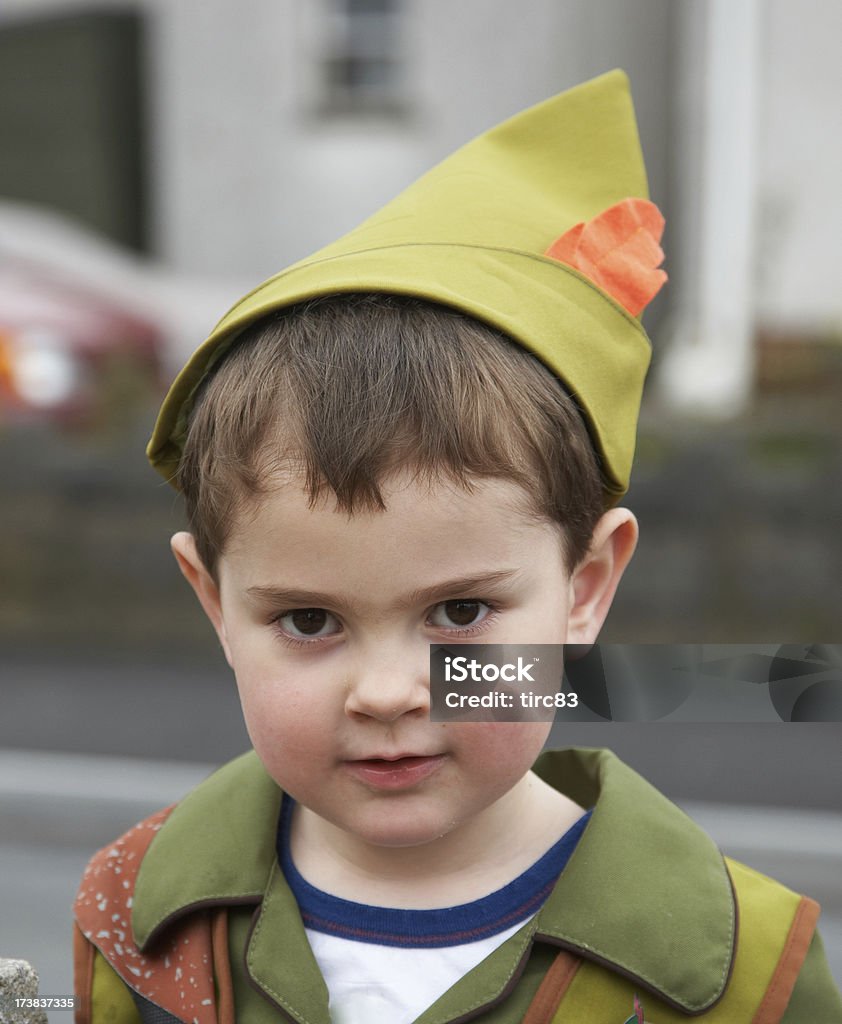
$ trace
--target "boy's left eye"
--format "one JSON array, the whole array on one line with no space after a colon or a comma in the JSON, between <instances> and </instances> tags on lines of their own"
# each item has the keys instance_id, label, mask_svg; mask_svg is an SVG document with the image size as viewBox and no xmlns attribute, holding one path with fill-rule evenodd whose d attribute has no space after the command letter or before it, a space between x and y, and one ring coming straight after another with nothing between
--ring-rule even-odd
<instances>
[{"instance_id":1,"label":"boy's left eye","mask_svg":"<svg viewBox=\"0 0 842 1024\"><path fill-rule=\"evenodd\" d=\"M475 599L456 599L440 603L434 608L428 621L433 625L448 628L462 628L478 624L487 616L491 609L486 603Z\"/></svg>"}]
</instances>

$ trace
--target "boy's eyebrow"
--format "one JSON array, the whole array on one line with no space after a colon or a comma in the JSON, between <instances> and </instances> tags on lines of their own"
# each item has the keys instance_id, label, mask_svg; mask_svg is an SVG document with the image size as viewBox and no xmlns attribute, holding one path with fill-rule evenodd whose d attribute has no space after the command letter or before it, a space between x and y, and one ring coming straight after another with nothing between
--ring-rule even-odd
<instances>
[{"instance_id":1,"label":"boy's eyebrow","mask_svg":"<svg viewBox=\"0 0 842 1024\"><path fill-rule=\"evenodd\" d=\"M517 568L490 571L451 579L411 592L406 599L400 602L401 606L409 606L417 604L428 603L436 598L443 599L448 596L481 597L484 590L509 582L520 572Z\"/></svg>"},{"instance_id":2,"label":"boy's eyebrow","mask_svg":"<svg viewBox=\"0 0 842 1024\"><path fill-rule=\"evenodd\" d=\"M504 569L457 577L412 591L398 603L400 608L458 596L480 598L484 590L509 582L519 573L519 569ZM248 596L277 606L294 607L340 607L354 604L353 600L346 600L342 595L302 589L255 585L246 590Z\"/></svg>"}]
</instances>

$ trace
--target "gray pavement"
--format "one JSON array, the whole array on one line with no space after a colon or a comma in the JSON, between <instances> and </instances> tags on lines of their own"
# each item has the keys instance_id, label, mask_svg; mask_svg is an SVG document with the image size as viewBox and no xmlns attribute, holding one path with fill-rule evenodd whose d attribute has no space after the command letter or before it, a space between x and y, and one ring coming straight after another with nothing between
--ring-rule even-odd
<instances>
[{"instance_id":1,"label":"gray pavement","mask_svg":"<svg viewBox=\"0 0 842 1024\"><path fill-rule=\"evenodd\" d=\"M213 764L54 753L6 749L0 753L0 956L30 959L41 975L41 993L57 996L71 991L70 908L83 867L92 852L150 812L177 799L214 769ZM832 970L842 986L842 813L802 809L731 805L685 799L681 804L710 832L726 852L819 899L823 906L821 925ZM55 1011L50 1019L69 1024L69 1014Z\"/></svg>"},{"instance_id":2,"label":"gray pavement","mask_svg":"<svg viewBox=\"0 0 842 1024\"><path fill-rule=\"evenodd\" d=\"M0 747L223 763L249 746L234 682L221 653L216 661L138 660L122 656L66 657L30 652L18 658L0 655L0 690L3 702L0 717Z\"/></svg>"}]
</instances>

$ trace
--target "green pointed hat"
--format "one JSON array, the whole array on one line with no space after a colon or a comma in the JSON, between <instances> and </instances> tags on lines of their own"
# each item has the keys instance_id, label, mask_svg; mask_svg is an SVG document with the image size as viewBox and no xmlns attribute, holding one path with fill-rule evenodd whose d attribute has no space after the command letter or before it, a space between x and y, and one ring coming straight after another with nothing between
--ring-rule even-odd
<instances>
[{"instance_id":1,"label":"green pointed hat","mask_svg":"<svg viewBox=\"0 0 842 1024\"><path fill-rule=\"evenodd\" d=\"M649 340L625 295L634 279L635 239L641 240L640 216L628 199L647 197L647 182L627 77L622 71L612 71L537 105L482 134L443 161L349 234L260 284L226 314L176 378L162 406L147 453L156 470L173 482L181 457L188 419L198 385L241 333L256 320L303 301L338 293L379 292L419 297L456 308L497 328L537 356L559 377L581 407L602 461L609 503L628 488L642 386L650 356Z\"/></svg>"}]
</instances>

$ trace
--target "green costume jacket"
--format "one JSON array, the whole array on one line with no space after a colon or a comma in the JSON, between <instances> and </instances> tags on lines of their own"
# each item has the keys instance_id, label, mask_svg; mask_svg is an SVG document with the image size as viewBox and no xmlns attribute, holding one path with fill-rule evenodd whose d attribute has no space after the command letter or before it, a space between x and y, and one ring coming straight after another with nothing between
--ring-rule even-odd
<instances>
[{"instance_id":1,"label":"green costume jacket","mask_svg":"<svg viewBox=\"0 0 842 1024\"><path fill-rule=\"evenodd\" d=\"M677 1024L695 1019L712 1024L842 1024L842 1000L830 976L816 927L818 905L720 854L710 839L670 802L608 751L570 750L543 755L535 771L583 806L594 806L592 818L543 909L421 1015L416 1024L449 1024L475 1020L483 1024L636 1024L635 999L642 1005L645 1024ZM223 767L175 806L151 817L95 856L86 871L76 903L76 952L77 1024L162 1024L173 1020L206 1024L329 1023L327 989L309 947L297 907L275 859L276 828L282 794L252 752Z\"/></svg>"}]
</instances>

